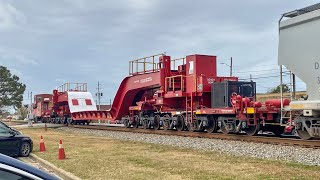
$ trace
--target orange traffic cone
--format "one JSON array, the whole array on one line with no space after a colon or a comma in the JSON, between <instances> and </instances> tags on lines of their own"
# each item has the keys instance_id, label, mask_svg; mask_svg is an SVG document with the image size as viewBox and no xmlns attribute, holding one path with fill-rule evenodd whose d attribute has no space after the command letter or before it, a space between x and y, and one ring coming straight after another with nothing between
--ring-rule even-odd
<instances>
[{"instance_id":1,"label":"orange traffic cone","mask_svg":"<svg viewBox=\"0 0 320 180\"><path fill-rule=\"evenodd\" d=\"M62 142L62 140L60 140L59 144L59 148L58 159L61 160L66 159L66 157L64 149Z\"/></svg>"},{"instance_id":2,"label":"orange traffic cone","mask_svg":"<svg viewBox=\"0 0 320 180\"><path fill-rule=\"evenodd\" d=\"M44 141L42 136L41 135L40 142L40 152L45 152L46 151Z\"/></svg>"}]
</instances>

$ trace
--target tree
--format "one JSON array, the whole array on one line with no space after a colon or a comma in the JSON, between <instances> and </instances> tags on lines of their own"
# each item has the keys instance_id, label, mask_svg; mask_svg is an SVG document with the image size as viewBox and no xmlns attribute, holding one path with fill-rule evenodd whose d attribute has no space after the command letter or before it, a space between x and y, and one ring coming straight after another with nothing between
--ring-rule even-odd
<instances>
[{"instance_id":1,"label":"tree","mask_svg":"<svg viewBox=\"0 0 320 180\"><path fill-rule=\"evenodd\" d=\"M0 66L0 115L8 108L12 108L16 109L20 107L21 107L23 99L23 94L26 88L25 84L19 82L19 77L15 75L11 74L11 73L6 67L2 66Z\"/></svg>"},{"instance_id":2,"label":"tree","mask_svg":"<svg viewBox=\"0 0 320 180\"><path fill-rule=\"evenodd\" d=\"M27 116L29 112L29 108L28 110L27 106L21 106L21 107L17 109L16 114L19 115L20 119L25 119Z\"/></svg>"},{"instance_id":3,"label":"tree","mask_svg":"<svg viewBox=\"0 0 320 180\"><path fill-rule=\"evenodd\" d=\"M269 93L280 93L280 91L281 85L278 85L278 86L270 90ZM282 84L282 91L285 92L290 92L290 88L285 84Z\"/></svg>"}]
</instances>

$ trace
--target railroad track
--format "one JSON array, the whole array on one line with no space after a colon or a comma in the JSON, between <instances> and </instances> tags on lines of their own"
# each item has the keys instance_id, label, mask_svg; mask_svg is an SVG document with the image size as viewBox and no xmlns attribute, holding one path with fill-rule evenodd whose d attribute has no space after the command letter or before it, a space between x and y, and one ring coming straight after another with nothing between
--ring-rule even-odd
<instances>
[{"instance_id":1,"label":"railroad track","mask_svg":"<svg viewBox=\"0 0 320 180\"><path fill-rule=\"evenodd\" d=\"M178 132L180 131L168 130L169 131L161 130L144 129L136 128L138 129L132 128L117 127L92 125L88 126L74 125L71 127L76 128L102 130L114 131L127 132L139 133L152 134L164 135L173 136L180 136L187 137L202 138L217 139L226 140L239 141L259 143L279 145L292 146L297 146L301 147L308 148L320 149L320 140L304 140L292 138L286 138L272 137L257 135L259 136L251 136L235 134L228 134L228 135L220 133L193 132L184 131Z\"/></svg>"}]
</instances>

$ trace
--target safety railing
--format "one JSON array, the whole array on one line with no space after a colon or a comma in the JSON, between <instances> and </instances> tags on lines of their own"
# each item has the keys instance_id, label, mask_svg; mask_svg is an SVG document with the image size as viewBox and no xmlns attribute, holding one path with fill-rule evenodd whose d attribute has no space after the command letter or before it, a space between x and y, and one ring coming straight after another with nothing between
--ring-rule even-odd
<instances>
[{"instance_id":1,"label":"safety railing","mask_svg":"<svg viewBox=\"0 0 320 180\"><path fill-rule=\"evenodd\" d=\"M186 76L181 75L177 75L177 76L166 77L165 80L165 92L174 91L185 91L185 82ZM178 84L178 86L175 85Z\"/></svg>"},{"instance_id":2,"label":"safety railing","mask_svg":"<svg viewBox=\"0 0 320 180\"><path fill-rule=\"evenodd\" d=\"M159 71L159 64L157 60L154 58L165 55L165 53L161 53L161 54L154 55L130 61L129 62L129 75L145 74L146 73L156 72Z\"/></svg>"},{"instance_id":3,"label":"safety railing","mask_svg":"<svg viewBox=\"0 0 320 180\"><path fill-rule=\"evenodd\" d=\"M184 56L183 58L179 58L171 60L171 69L174 70L178 70L178 66L183 65L185 65L186 58Z\"/></svg>"},{"instance_id":4,"label":"safety railing","mask_svg":"<svg viewBox=\"0 0 320 180\"><path fill-rule=\"evenodd\" d=\"M62 85L57 88L58 92L74 91L87 92L87 83L66 83Z\"/></svg>"}]
</instances>

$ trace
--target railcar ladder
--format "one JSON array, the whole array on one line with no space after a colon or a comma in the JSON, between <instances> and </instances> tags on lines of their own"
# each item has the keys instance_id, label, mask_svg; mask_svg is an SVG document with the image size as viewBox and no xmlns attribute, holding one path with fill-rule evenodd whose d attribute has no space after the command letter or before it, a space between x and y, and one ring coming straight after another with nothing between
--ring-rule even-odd
<instances>
[{"instance_id":1,"label":"railcar ladder","mask_svg":"<svg viewBox=\"0 0 320 180\"><path fill-rule=\"evenodd\" d=\"M193 114L194 110L193 112L193 93L191 93L190 97L188 92L187 94L186 97L186 121L187 123L192 122ZM190 120L189 117L189 112L190 114Z\"/></svg>"},{"instance_id":2,"label":"railcar ladder","mask_svg":"<svg viewBox=\"0 0 320 180\"><path fill-rule=\"evenodd\" d=\"M290 71L288 71L284 72L283 69L282 65L280 65L280 87L281 105L281 110L280 125L282 126L286 126L289 124L286 122L289 122L291 126L293 124L292 117L292 111L287 107L285 107L283 102L285 98L286 98L290 99L290 103L291 102L296 99L295 77L295 75ZM286 84L284 83L283 78L284 75L289 75L290 79L290 82ZM289 94L287 95L283 94L286 92L283 92L283 86L286 85L287 85L289 89ZM287 121L284 121L285 120Z\"/></svg>"}]
</instances>

